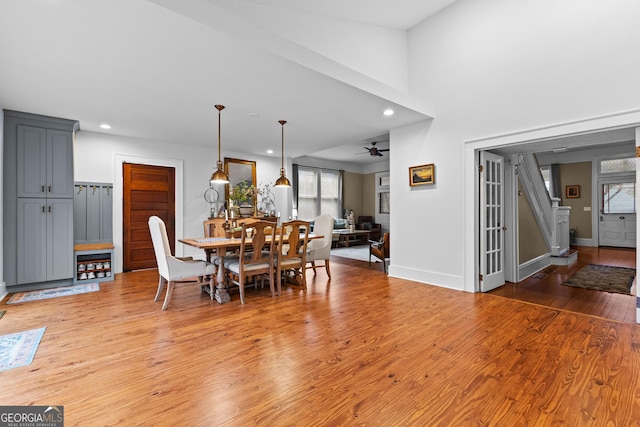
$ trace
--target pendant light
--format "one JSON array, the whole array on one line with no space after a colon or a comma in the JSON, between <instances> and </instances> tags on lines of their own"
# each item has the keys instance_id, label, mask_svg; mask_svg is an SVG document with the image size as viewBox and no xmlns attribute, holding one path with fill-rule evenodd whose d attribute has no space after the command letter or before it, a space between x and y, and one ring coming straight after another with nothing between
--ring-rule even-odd
<instances>
[{"instance_id":1,"label":"pendant light","mask_svg":"<svg viewBox=\"0 0 640 427\"><path fill-rule=\"evenodd\" d=\"M278 120L282 127L282 161L280 173L280 177L275 181L275 187L290 187L291 185L289 181L285 176L284 161L284 126L287 122L284 120Z\"/></svg>"},{"instance_id":2,"label":"pendant light","mask_svg":"<svg viewBox=\"0 0 640 427\"><path fill-rule=\"evenodd\" d=\"M215 107L218 111L218 152L217 169L212 175L210 179L210 184L226 184L230 182L227 175L224 171L222 166L221 157L221 143L220 120L221 112L225 107L222 105L215 105Z\"/></svg>"}]
</instances>

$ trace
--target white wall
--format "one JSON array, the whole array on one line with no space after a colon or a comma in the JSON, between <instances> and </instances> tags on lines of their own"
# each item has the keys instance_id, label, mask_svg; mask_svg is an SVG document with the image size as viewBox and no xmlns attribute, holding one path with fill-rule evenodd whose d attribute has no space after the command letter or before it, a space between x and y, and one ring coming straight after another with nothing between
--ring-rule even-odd
<instances>
[{"instance_id":1,"label":"white wall","mask_svg":"<svg viewBox=\"0 0 640 427\"><path fill-rule=\"evenodd\" d=\"M217 146L202 147L173 143L127 138L105 134L80 131L77 134L75 146L75 180L117 183L123 178L115 175L121 170L121 165L117 165L116 158L120 159L124 158L148 164L177 165L182 171L182 177L176 176L176 185L182 182L181 188L176 189L176 203L177 215L176 238L199 236L203 233L202 222L209 215L209 207L203 196L209 185L209 179L216 166L217 156ZM275 182L279 175L280 165L280 158L246 154L225 150L223 143L222 157L231 157L256 161L257 183ZM121 272L122 215L115 208L114 213L114 226L115 264L116 272ZM289 191L284 193L275 190L277 208L284 218L289 217L291 207ZM195 249L176 244L176 254L203 258L203 254ZM121 189L114 188L114 196L121 193ZM286 166L289 175L291 174L290 160ZM220 199L224 198L224 189L220 188ZM118 200L114 199L114 207L118 206ZM181 215L183 221L177 221Z\"/></svg>"},{"instance_id":2,"label":"white wall","mask_svg":"<svg viewBox=\"0 0 640 427\"><path fill-rule=\"evenodd\" d=\"M474 290L475 277L465 267L474 262L469 256L465 235L474 235L473 218L477 215L475 202L465 191L466 176L475 176L475 168L465 160L465 141L596 117L640 108L640 55L633 53L640 51L640 2L625 0L611 2L567 0L563 1L461 0L409 32L409 94L429 100L436 115L431 126L411 126L391 132L391 142L395 150L391 160L392 209L391 227L393 233L391 274L458 289ZM412 190L408 187L407 168L409 164L436 163L436 184L430 189Z\"/></svg>"},{"instance_id":3,"label":"white wall","mask_svg":"<svg viewBox=\"0 0 640 427\"><path fill-rule=\"evenodd\" d=\"M350 20L343 20L307 13L289 8L280 8L276 6L239 2L225 2L218 5L239 14L245 19L249 19L257 25L282 36L372 78L403 92L407 92L407 48L405 31L373 25L360 23Z\"/></svg>"},{"instance_id":4,"label":"white wall","mask_svg":"<svg viewBox=\"0 0 640 427\"><path fill-rule=\"evenodd\" d=\"M0 207L3 207L4 187L3 175L4 177L3 168L4 162L3 158L4 148L4 111L1 105L0 108L0 190ZM4 271L3 256L0 256L0 301L7 293L6 284L4 280ZM4 248L4 243L3 226L4 222L3 213L4 210L0 208L0 247Z\"/></svg>"}]
</instances>

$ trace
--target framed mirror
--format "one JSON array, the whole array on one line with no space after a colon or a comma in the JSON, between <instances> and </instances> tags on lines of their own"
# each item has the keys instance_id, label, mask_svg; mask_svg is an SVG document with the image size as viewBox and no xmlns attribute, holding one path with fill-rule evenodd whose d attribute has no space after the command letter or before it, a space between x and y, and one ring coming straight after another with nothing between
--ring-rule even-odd
<instances>
[{"instance_id":1,"label":"framed mirror","mask_svg":"<svg viewBox=\"0 0 640 427\"><path fill-rule=\"evenodd\" d=\"M256 176L256 161L251 161L224 157L224 168L225 172L229 178L229 184L225 186L225 200L229 207L229 198L232 188L242 183L255 186L257 185ZM253 205L254 201L250 199L245 202Z\"/></svg>"}]
</instances>

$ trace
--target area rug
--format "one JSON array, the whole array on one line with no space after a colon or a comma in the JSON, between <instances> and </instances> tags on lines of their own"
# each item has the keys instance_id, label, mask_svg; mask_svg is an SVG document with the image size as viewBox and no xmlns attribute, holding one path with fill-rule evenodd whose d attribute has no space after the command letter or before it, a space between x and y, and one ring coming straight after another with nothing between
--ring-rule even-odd
<instances>
[{"instance_id":1,"label":"area rug","mask_svg":"<svg viewBox=\"0 0 640 427\"><path fill-rule=\"evenodd\" d=\"M360 245L358 246L335 248L331 249L331 255L346 258L354 259L369 262L369 245ZM372 262L379 262L376 257L371 257Z\"/></svg>"},{"instance_id":2,"label":"area rug","mask_svg":"<svg viewBox=\"0 0 640 427\"><path fill-rule=\"evenodd\" d=\"M0 371L2 371L27 365L31 363L38 347L42 337L45 331L46 327L10 334L0 336Z\"/></svg>"},{"instance_id":3,"label":"area rug","mask_svg":"<svg viewBox=\"0 0 640 427\"><path fill-rule=\"evenodd\" d=\"M86 293L99 291L99 283L87 283L83 284L47 289L24 292L16 293L7 301L7 304L14 304L39 300Z\"/></svg>"},{"instance_id":4,"label":"area rug","mask_svg":"<svg viewBox=\"0 0 640 427\"><path fill-rule=\"evenodd\" d=\"M563 285L609 292L613 293L630 294L631 287L636 274L636 270L632 268L619 267L589 264L581 269L572 277L563 283Z\"/></svg>"}]
</instances>

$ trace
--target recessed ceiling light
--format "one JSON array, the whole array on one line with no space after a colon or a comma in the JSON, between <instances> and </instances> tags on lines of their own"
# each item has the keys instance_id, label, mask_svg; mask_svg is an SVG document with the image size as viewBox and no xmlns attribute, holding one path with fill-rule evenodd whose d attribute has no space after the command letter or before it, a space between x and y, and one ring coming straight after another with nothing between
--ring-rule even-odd
<instances>
[{"instance_id":1,"label":"recessed ceiling light","mask_svg":"<svg viewBox=\"0 0 640 427\"><path fill-rule=\"evenodd\" d=\"M100 125L100 128L105 129L111 129L111 126L108 124L104 123Z\"/></svg>"},{"instance_id":2,"label":"recessed ceiling light","mask_svg":"<svg viewBox=\"0 0 640 427\"><path fill-rule=\"evenodd\" d=\"M386 109L383 114L386 116L392 116L394 113L395 112L391 109Z\"/></svg>"},{"instance_id":3,"label":"recessed ceiling light","mask_svg":"<svg viewBox=\"0 0 640 427\"><path fill-rule=\"evenodd\" d=\"M275 152L271 149L269 149L265 152L267 152L267 154L272 154Z\"/></svg>"}]
</instances>

